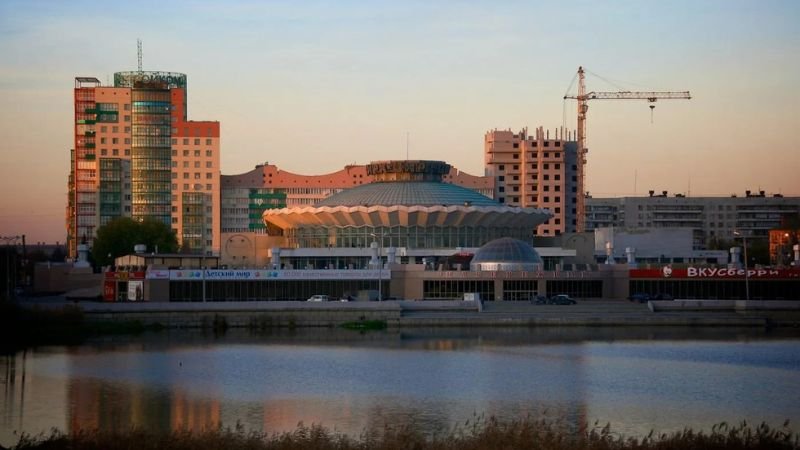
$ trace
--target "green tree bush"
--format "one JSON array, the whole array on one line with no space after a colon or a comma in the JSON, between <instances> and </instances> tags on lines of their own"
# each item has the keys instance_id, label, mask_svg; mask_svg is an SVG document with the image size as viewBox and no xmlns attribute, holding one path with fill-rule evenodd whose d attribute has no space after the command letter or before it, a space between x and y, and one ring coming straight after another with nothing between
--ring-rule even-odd
<instances>
[{"instance_id":1,"label":"green tree bush","mask_svg":"<svg viewBox=\"0 0 800 450\"><path fill-rule=\"evenodd\" d=\"M171 228L162 222L151 219L145 219L141 222L125 217L120 217L98 228L91 252L93 258L97 265L104 266L112 264L114 258L132 253L136 244L145 244L149 251L155 251L156 247L160 253L175 253L178 249L177 238Z\"/></svg>"}]
</instances>

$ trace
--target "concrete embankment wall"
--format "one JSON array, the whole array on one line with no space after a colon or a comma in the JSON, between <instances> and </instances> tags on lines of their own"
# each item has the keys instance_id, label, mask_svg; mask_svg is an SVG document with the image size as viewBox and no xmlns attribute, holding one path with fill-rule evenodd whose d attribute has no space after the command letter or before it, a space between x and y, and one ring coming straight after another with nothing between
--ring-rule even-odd
<instances>
[{"instance_id":1,"label":"concrete embankment wall","mask_svg":"<svg viewBox=\"0 0 800 450\"><path fill-rule=\"evenodd\" d=\"M323 327L338 326L348 322L371 321L378 320L386 322L388 326L398 326L405 302L363 302L343 303L337 302L323 303L285 302L208 302L206 303L85 303L80 305L85 317L91 321L138 321L146 325L158 324L170 328L192 328L235 327L263 328L280 327ZM476 305L449 302L428 302L417 306L417 310L434 311L440 310L468 312L477 310Z\"/></svg>"}]
</instances>

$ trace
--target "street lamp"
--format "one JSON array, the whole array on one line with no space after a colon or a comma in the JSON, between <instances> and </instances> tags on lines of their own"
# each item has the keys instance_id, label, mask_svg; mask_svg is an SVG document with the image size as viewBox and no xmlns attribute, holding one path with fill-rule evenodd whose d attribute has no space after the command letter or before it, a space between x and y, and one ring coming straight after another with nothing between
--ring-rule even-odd
<instances>
[{"instance_id":1,"label":"street lamp","mask_svg":"<svg viewBox=\"0 0 800 450\"><path fill-rule=\"evenodd\" d=\"M749 301L749 274L747 262L747 245L746 236L741 232L737 230L734 230L734 235L742 237L743 243L744 262L745 278L746 296L746 300Z\"/></svg>"},{"instance_id":2,"label":"street lamp","mask_svg":"<svg viewBox=\"0 0 800 450\"><path fill-rule=\"evenodd\" d=\"M0 236L0 240L4 241L6 246L6 300L11 301L11 285L12 281L11 274L11 243L14 242L14 252L16 253L16 244L19 239L21 239L21 236ZM15 256L14 284L16 284L16 278L17 274L16 269L16 254Z\"/></svg>"},{"instance_id":3,"label":"street lamp","mask_svg":"<svg viewBox=\"0 0 800 450\"><path fill-rule=\"evenodd\" d=\"M382 301L382 281L381 279L383 262L382 261L382 247L384 234L382 230L379 236L374 233L370 233L370 236L377 240L379 237L380 243L378 246L378 302Z\"/></svg>"}]
</instances>

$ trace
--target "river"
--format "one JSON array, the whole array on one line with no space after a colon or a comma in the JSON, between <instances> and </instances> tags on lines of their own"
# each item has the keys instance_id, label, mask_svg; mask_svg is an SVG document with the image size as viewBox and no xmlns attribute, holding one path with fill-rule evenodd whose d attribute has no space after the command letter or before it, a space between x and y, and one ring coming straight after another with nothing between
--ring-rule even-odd
<instances>
[{"instance_id":1,"label":"river","mask_svg":"<svg viewBox=\"0 0 800 450\"><path fill-rule=\"evenodd\" d=\"M317 423L355 436L368 427L412 423L429 432L446 431L457 425L492 415L509 420L522 417L547 418L571 429L610 423L613 430L628 435L643 435L651 430L672 431L684 428L709 429L714 423L765 422L779 427L788 418L795 426L800 420L800 330L596 328L427 329L361 333L336 329L281 331L260 335L236 329L221 335L186 331L169 331L134 337L96 339L79 346L35 348L0 357L0 445L14 445L18 434L81 429L126 429L135 425L157 430L242 426L246 429L266 432L292 430L300 423Z\"/></svg>"}]
</instances>

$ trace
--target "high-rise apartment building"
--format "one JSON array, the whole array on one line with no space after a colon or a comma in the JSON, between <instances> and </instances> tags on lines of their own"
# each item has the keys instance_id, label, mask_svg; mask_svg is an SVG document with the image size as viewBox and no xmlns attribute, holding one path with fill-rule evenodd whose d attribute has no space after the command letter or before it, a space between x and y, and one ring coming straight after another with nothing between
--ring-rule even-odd
<instances>
[{"instance_id":1,"label":"high-rise apartment building","mask_svg":"<svg viewBox=\"0 0 800 450\"><path fill-rule=\"evenodd\" d=\"M85 241L90 245L98 228L117 217L146 218L162 221L174 230L182 250L188 253L219 253L220 208L219 193L220 130L219 122L187 121L186 75L177 73L136 71L114 73L114 86L103 86L96 77L79 77L75 78L74 101L75 110L74 139L68 189L67 224L67 244L70 257L75 257L78 243Z\"/></svg>"},{"instance_id":2,"label":"high-rise apartment building","mask_svg":"<svg viewBox=\"0 0 800 450\"><path fill-rule=\"evenodd\" d=\"M577 209L578 198L581 194L578 190L578 173L577 142L563 138L565 133L556 131L551 140L549 132L540 127L534 133L529 135L526 128L516 133L509 130L493 130L485 133L484 152L484 163L486 176L493 178L495 187L495 199L510 206L531 207L547 209L553 213L553 217L534 231L536 235L550 236L576 231Z\"/></svg>"}]
</instances>

